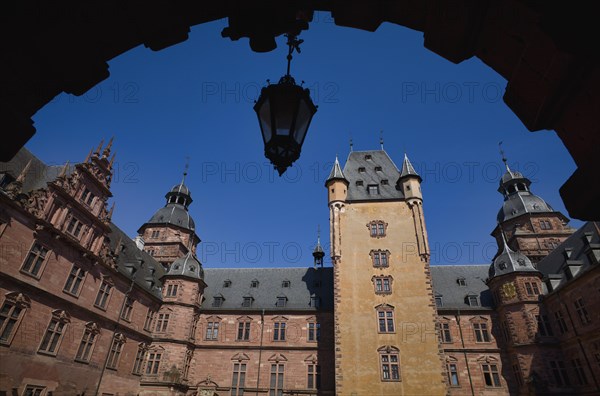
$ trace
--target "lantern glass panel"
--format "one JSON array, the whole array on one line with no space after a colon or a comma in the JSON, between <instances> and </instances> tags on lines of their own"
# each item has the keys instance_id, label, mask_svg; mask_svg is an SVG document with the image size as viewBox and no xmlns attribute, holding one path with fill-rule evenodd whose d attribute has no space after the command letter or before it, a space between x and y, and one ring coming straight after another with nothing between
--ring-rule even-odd
<instances>
[{"instance_id":1,"label":"lantern glass panel","mask_svg":"<svg viewBox=\"0 0 600 396\"><path fill-rule=\"evenodd\" d=\"M271 115L270 100L267 98L262 104L259 111L259 119L261 124L261 128L263 135L264 142L267 143L271 140L272 134Z\"/></svg>"},{"instance_id":2,"label":"lantern glass panel","mask_svg":"<svg viewBox=\"0 0 600 396\"><path fill-rule=\"evenodd\" d=\"M295 128L294 135L294 140L300 145L302 145L311 119L312 119L312 113L310 108L308 104L304 98L299 101L298 112Z\"/></svg>"},{"instance_id":3,"label":"lantern glass panel","mask_svg":"<svg viewBox=\"0 0 600 396\"><path fill-rule=\"evenodd\" d=\"M290 95L290 91L286 89L285 91L280 93L277 97L275 116L276 120L276 134L280 136L285 136L289 135L297 108L297 95Z\"/></svg>"}]
</instances>

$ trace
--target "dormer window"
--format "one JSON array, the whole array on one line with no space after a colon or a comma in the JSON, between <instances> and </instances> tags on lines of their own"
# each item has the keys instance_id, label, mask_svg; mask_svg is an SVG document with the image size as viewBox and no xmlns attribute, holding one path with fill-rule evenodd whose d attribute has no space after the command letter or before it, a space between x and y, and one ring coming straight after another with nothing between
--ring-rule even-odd
<instances>
[{"instance_id":1,"label":"dormer window","mask_svg":"<svg viewBox=\"0 0 600 396\"><path fill-rule=\"evenodd\" d=\"M466 286L466 279L462 277L461 277L457 279L457 284L460 286Z\"/></svg>"},{"instance_id":2,"label":"dormer window","mask_svg":"<svg viewBox=\"0 0 600 396\"><path fill-rule=\"evenodd\" d=\"M283 281L282 282L282 288L288 288L292 285L291 284L289 280L285 280Z\"/></svg>"},{"instance_id":3,"label":"dormer window","mask_svg":"<svg viewBox=\"0 0 600 396\"><path fill-rule=\"evenodd\" d=\"M245 296L247 297L243 297L242 307L246 307L247 308L252 306L253 301L253 297L249 296Z\"/></svg>"},{"instance_id":4,"label":"dormer window","mask_svg":"<svg viewBox=\"0 0 600 396\"><path fill-rule=\"evenodd\" d=\"M382 167L380 166L376 166L375 169L376 172L380 172L382 171Z\"/></svg>"},{"instance_id":5,"label":"dormer window","mask_svg":"<svg viewBox=\"0 0 600 396\"><path fill-rule=\"evenodd\" d=\"M478 307L479 305L479 300L477 296L475 295L468 295L467 298L468 305L472 307Z\"/></svg>"},{"instance_id":6,"label":"dormer window","mask_svg":"<svg viewBox=\"0 0 600 396\"><path fill-rule=\"evenodd\" d=\"M384 185L388 185L389 183L390 182L386 179L382 179L384 180L381 180L381 184Z\"/></svg>"},{"instance_id":7,"label":"dormer window","mask_svg":"<svg viewBox=\"0 0 600 396\"><path fill-rule=\"evenodd\" d=\"M371 160L372 158L372 156L368 154L364 156L364 159L367 160Z\"/></svg>"},{"instance_id":8,"label":"dormer window","mask_svg":"<svg viewBox=\"0 0 600 396\"><path fill-rule=\"evenodd\" d=\"M277 298L276 306L281 308L286 306L287 304L287 297L283 296L281 296Z\"/></svg>"},{"instance_id":9,"label":"dormer window","mask_svg":"<svg viewBox=\"0 0 600 396\"><path fill-rule=\"evenodd\" d=\"M252 288L258 288L259 285L259 281L257 280L252 280L250 286Z\"/></svg>"},{"instance_id":10,"label":"dormer window","mask_svg":"<svg viewBox=\"0 0 600 396\"><path fill-rule=\"evenodd\" d=\"M225 280L223 283L223 288L227 288L231 287L232 282L229 280Z\"/></svg>"},{"instance_id":11,"label":"dormer window","mask_svg":"<svg viewBox=\"0 0 600 396\"><path fill-rule=\"evenodd\" d=\"M221 307L223 303L224 299L223 296L215 296L213 299L212 307Z\"/></svg>"},{"instance_id":12,"label":"dormer window","mask_svg":"<svg viewBox=\"0 0 600 396\"><path fill-rule=\"evenodd\" d=\"M369 185L368 187L368 191L369 195L379 195L379 186L377 185Z\"/></svg>"},{"instance_id":13,"label":"dormer window","mask_svg":"<svg viewBox=\"0 0 600 396\"><path fill-rule=\"evenodd\" d=\"M356 186L362 186L364 185L363 181L359 180L360 181L356 181Z\"/></svg>"},{"instance_id":14,"label":"dormer window","mask_svg":"<svg viewBox=\"0 0 600 396\"><path fill-rule=\"evenodd\" d=\"M358 170L359 173L365 173L366 169L365 167L359 167Z\"/></svg>"}]
</instances>

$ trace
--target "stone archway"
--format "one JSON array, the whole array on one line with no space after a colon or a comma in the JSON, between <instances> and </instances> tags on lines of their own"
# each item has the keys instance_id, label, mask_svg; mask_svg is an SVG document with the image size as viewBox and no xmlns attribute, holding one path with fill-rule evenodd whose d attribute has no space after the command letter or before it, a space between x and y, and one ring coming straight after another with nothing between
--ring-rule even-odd
<instances>
[{"instance_id":1,"label":"stone archway","mask_svg":"<svg viewBox=\"0 0 600 396\"><path fill-rule=\"evenodd\" d=\"M244 2L153 1L75 2L63 0L44 2L24 0L7 12L1 26L5 38L2 89L0 97L4 141L0 149L0 160L9 160L36 131L30 118L60 92L81 95L109 76L107 61L141 44L156 51L187 40L191 26L229 16L230 27L223 33L233 39L249 37L255 50L269 50L274 37L290 29L298 18L309 20L314 10L330 11L337 25L373 31L383 22L395 23L424 32L424 46L455 64L475 56L508 80L504 101L530 131L555 130L576 162L578 168L561 189L561 194L571 217L587 220L600 218L600 183L596 183L598 167L595 155L600 145L600 71L596 39L598 31L591 3L573 5L569 10L552 2L517 0L496 1L466 0L371 0L289 1L255 0Z\"/></svg>"}]
</instances>

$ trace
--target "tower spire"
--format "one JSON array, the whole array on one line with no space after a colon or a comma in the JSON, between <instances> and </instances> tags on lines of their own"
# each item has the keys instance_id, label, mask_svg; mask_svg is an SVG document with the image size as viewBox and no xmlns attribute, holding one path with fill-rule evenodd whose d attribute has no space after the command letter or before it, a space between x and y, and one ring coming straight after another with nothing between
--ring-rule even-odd
<instances>
[{"instance_id":1,"label":"tower spire","mask_svg":"<svg viewBox=\"0 0 600 396\"><path fill-rule=\"evenodd\" d=\"M508 165L506 156L502 146L503 142L504 141L500 141L498 145L499 145L499 151L502 157L502 160L504 164L507 171L507 172L511 173L511 171Z\"/></svg>"},{"instance_id":2,"label":"tower spire","mask_svg":"<svg viewBox=\"0 0 600 396\"><path fill-rule=\"evenodd\" d=\"M383 130L380 130L380 144L381 150L384 150L384 145L383 134Z\"/></svg>"},{"instance_id":3,"label":"tower spire","mask_svg":"<svg viewBox=\"0 0 600 396\"><path fill-rule=\"evenodd\" d=\"M323 267L323 264L324 252L320 242L320 225L318 225L317 234L317 244L314 249L312 254L314 258L314 266L315 270L318 267Z\"/></svg>"}]
</instances>

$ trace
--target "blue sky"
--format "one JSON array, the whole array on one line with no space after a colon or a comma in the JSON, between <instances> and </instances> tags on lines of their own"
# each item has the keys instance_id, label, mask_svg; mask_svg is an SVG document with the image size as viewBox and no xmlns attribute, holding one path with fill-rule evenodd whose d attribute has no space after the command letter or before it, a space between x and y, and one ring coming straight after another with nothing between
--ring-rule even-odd
<instances>
[{"instance_id":1,"label":"blue sky","mask_svg":"<svg viewBox=\"0 0 600 396\"><path fill-rule=\"evenodd\" d=\"M424 208L434 264L488 264L496 249L490 234L503 199L496 189L502 169L497 142L502 141L511 166L533 179L532 190L561 212L567 213L557 191L575 169L574 163L554 131L529 132L502 101L506 81L476 58L454 65L423 47L423 33L386 23L374 33L336 26L327 13L317 13L308 31L302 33L302 53L293 59L292 74L299 83L303 79L319 109L308 132L299 161L280 179L263 157L263 146L253 104L266 80L276 81L285 73L285 38L279 37L277 50L264 54L251 52L246 38L236 42L219 37L226 19L193 27L188 41L158 52L139 46L109 62L111 76L81 97L61 94L34 116L37 133L26 146L48 164L83 161L89 149L114 135L118 162L112 189L117 204L113 220L131 236L164 202L164 193L181 179L187 156L191 165L187 182L195 199L190 209L203 243L198 255L206 267L266 267L311 265L318 224L322 230L324 244L328 246L328 212L324 182L336 154L345 162L351 136L355 150L377 149L381 129L386 150L398 165L405 151L423 177ZM578 228L582 222L573 220L570 225Z\"/></svg>"}]
</instances>

